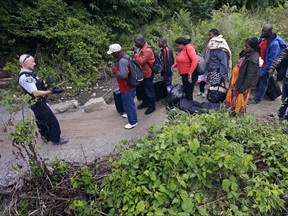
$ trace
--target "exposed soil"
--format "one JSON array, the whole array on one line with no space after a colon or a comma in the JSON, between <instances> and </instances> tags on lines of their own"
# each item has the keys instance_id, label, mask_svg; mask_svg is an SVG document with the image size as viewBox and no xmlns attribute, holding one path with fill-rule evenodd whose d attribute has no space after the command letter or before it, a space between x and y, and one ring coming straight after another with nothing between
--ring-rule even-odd
<instances>
[{"instance_id":1,"label":"exposed soil","mask_svg":"<svg viewBox=\"0 0 288 216\"><path fill-rule=\"evenodd\" d=\"M166 117L166 110L162 102L158 100L156 110L157 111L147 116L143 114L145 110L137 110L138 118L139 122L138 126L131 130L125 130L124 126L128 122L116 110L114 104L109 104L107 109L90 113L85 113L82 108L74 112L68 112L61 114L55 114L61 125L62 135L70 139L69 143L57 146L50 143L45 143L39 138L39 152L43 158L51 159L57 157L66 161L85 162L110 154L114 150L115 144L124 139L129 140L137 139L147 133L147 128L154 124L160 124ZM1 130L0 139L1 152L0 165L0 185L7 185L7 181L11 181L15 173L11 168L17 162L24 163L16 160L12 154L12 148L11 144L8 140L8 133L2 130L3 125L0 125ZM253 114L262 119L266 119L267 115L276 111L280 104L280 97L274 101L270 101L265 98L259 105L248 105L247 112ZM101 96L107 91L101 91L104 89L112 89L115 84L111 79L107 81L103 81L107 86L92 88L91 92L77 96L78 101L82 104L90 98L93 93L96 93L96 97ZM199 87L195 87L195 92L194 99L200 102L207 102L206 99L196 95ZM4 124L3 120L0 116L0 124ZM26 110L26 113L32 114L29 110ZM0 108L0 114L2 114Z\"/></svg>"}]
</instances>

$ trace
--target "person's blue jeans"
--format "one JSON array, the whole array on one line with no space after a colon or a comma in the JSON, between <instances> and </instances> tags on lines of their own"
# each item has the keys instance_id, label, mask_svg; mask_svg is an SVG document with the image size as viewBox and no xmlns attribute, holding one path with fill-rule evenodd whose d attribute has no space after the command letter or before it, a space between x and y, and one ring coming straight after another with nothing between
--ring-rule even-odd
<instances>
[{"instance_id":1,"label":"person's blue jeans","mask_svg":"<svg viewBox=\"0 0 288 216\"><path fill-rule=\"evenodd\" d=\"M260 77L257 85L256 86L255 91L254 98L253 98L256 103L260 103L265 94L267 90L269 81L269 77L268 74L266 74Z\"/></svg>"},{"instance_id":2,"label":"person's blue jeans","mask_svg":"<svg viewBox=\"0 0 288 216\"><path fill-rule=\"evenodd\" d=\"M133 88L129 91L124 93L121 93L121 97L124 109L127 114L128 118L128 120L129 124L133 125L138 122L137 117L136 108L134 100L135 92L135 88Z\"/></svg>"},{"instance_id":3,"label":"person's blue jeans","mask_svg":"<svg viewBox=\"0 0 288 216\"><path fill-rule=\"evenodd\" d=\"M281 100L282 102L280 107L278 111L278 115L279 117L283 117L285 115L288 105L288 78L285 77L283 81L282 91L282 95Z\"/></svg>"},{"instance_id":4,"label":"person's blue jeans","mask_svg":"<svg viewBox=\"0 0 288 216\"><path fill-rule=\"evenodd\" d=\"M142 100L144 104L148 105L148 108L153 109L155 109L155 92L153 82L153 78L151 77L149 78L144 78L143 82L143 86L145 90L146 94L145 96L143 95L144 96Z\"/></svg>"}]
</instances>

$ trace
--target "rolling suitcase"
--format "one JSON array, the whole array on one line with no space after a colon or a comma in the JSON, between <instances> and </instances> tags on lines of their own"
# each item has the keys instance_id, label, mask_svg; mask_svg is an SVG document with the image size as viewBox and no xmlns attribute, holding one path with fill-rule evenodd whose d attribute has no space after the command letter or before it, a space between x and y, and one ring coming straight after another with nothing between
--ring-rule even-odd
<instances>
[{"instance_id":1,"label":"rolling suitcase","mask_svg":"<svg viewBox=\"0 0 288 216\"><path fill-rule=\"evenodd\" d=\"M161 81L156 81L154 82L155 98L156 101L166 98L167 94L167 91L165 83L163 80L159 80Z\"/></svg>"},{"instance_id":2,"label":"rolling suitcase","mask_svg":"<svg viewBox=\"0 0 288 216\"><path fill-rule=\"evenodd\" d=\"M274 76L271 76L269 79L268 86L267 90L265 94L272 100L274 100L282 94L281 89L279 84L276 80Z\"/></svg>"},{"instance_id":3,"label":"rolling suitcase","mask_svg":"<svg viewBox=\"0 0 288 216\"><path fill-rule=\"evenodd\" d=\"M116 110L120 113L121 113L125 112L122 101L121 95L119 90L115 90L113 93L114 101L116 108Z\"/></svg>"},{"instance_id":4,"label":"rolling suitcase","mask_svg":"<svg viewBox=\"0 0 288 216\"><path fill-rule=\"evenodd\" d=\"M153 81L153 83L155 94L155 100L157 101L163 99L167 96L167 91L165 83L163 80L159 80L161 81ZM136 96L138 100L143 100L144 97L146 97L146 93L142 83L136 87Z\"/></svg>"}]
</instances>

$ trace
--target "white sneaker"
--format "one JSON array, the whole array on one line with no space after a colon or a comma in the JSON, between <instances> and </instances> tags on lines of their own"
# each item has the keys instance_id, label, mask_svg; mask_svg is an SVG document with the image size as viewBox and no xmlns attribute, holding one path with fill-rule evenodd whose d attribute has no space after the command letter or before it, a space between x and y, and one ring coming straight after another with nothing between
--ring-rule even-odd
<instances>
[{"instance_id":1,"label":"white sneaker","mask_svg":"<svg viewBox=\"0 0 288 216\"><path fill-rule=\"evenodd\" d=\"M125 113L123 114L122 115L123 118L128 118L127 114Z\"/></svg>"},{"instance_id":2,"label":"white sneaker","mask_svg":"<svg viewBox=\"0 0 288 216\"><path fill-rule=\"evenodd\" d=\"M138 122L132 125L128 123L128 124L123 127L126 129L131 129L138 125Z\"/></svg>"},{"instance_id":3,"label":"white sneaker","mask_svg":"<svg viewBox=\"0 0 288 216\"><path fill-rule=\"evenodd\" d=\"M198 96L202 95L202 93L200 92L198 92L197 95Z\"/></svg>"},{"instance_id":4,"label":"white sneaker","mask_svg":"<svg viewBox=\"0 0 288 216\"><path fill-rule=\"evenodd\" d=\"M203 99L204 98L206 97L205 93L201 93Z\"/></svg>"}]
</instances>

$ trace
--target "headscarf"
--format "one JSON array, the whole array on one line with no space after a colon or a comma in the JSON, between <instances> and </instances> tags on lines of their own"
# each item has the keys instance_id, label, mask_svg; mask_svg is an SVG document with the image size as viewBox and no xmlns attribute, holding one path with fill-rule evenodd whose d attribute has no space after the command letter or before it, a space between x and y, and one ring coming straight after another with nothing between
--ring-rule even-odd
<instances>
[{"instance_id":1,"label":"headscarf","mask_svg":"<svg viewBox=\"0 0 288 216\"><path fill-rule=\"evenodd\" d=\"M245 40L245 41L249 46L255 50L255 51L260 52L259 42L257 37L251 37Z\"/></svg>"},{"instance_id":2,"label":"headscarf","mask_svg":"<svg viewBox=\"0 0 288 216\"><path fill-rule=\"evenodd\" d=\"M175 41L176 44L185 45L189 44L191 41L191 39L189 38L182 37L178 37Z\"/></svg>"}]
</instances>

